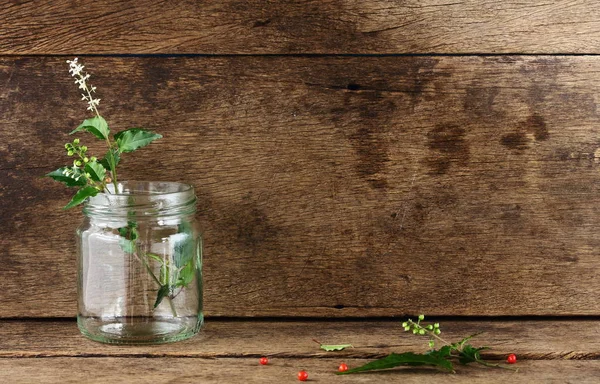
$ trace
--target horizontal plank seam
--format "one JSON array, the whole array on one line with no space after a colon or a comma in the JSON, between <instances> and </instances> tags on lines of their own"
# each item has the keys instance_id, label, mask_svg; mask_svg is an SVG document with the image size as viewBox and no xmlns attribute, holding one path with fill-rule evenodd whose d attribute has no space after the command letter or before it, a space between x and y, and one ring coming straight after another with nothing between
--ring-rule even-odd
<instances>
[{"instance_id":1,"label":"horizontal plank seam","mask_svg":"<svg viewBox=\"0 0 600 384\"><path fill-rule=\"evenodd\" d=\"M305 358L320 359L358 358L363 359L375 359L387 356L389 353L362 351L326 353L305 353L283 352L263 354L257 353L208 353L188 354L166 353L61 353L36 352L0 352L0 359L49 358L164 358L181 358L200 359L245 358L258 358L263 356L267 356L272 358L291 359ZM562 352L547 352L541 353L523 352L519 353L519 360L600 360L600 352L588 352L564 351ZM507 354L501 353L489 353L481 354L485 360L504 360Z\"/></svg>"},{"instance_id":2,"label":"horizontal plank seam","mask_svg":"<svg viewBox=\"0 0 600 384\"><path fill-rule=\"evenodd\" d=\"M23 57L63 57L68 58L76 56L81 57L99 57L122 58L172 58L179 57L188 58L201 57L212 58L247 57L299 57L318 58L341 57L479 57L527 56L544 57L561 57L594 56L600 56L600 53L571 53L567 52L561 53L510 52L508 53L479 52L469 53L440 53L436 52L420 53L380 53L376 54L330 53L299 53L283 54L275 53L261 54L247 53L195 54L180 54L176 53L148 54L106 53L107 54L84 53L78 52L66 54L62 53L27 54L5 53L0 52L0 58Z\"/></svg>"},{"instance_id":3,"label":"horizontal plank seam","mask_svg":"<svg viewBox=\"0 0 600 384\"><path fill-rule=\"evenodd\" d=\"M374 321L389 322L396 322L411 317L416 317L420 314L409 314L405 316L381 317L383 316L365 317L352 317L350 316L337 318L335 317L302 317L295 316L291 317L268 316L246 317L212 316L204 316L205 321L216 322L297 322L328 322L332 323L341 322L370 322ZM500 315L477 315L471 316L459 315L457 316L427 316L427 319L433 321L456 321L473 322L478 321L495 322L499 323L507 321L600 321L600 315L530 315L522 316ZM76 322L76 317L0 317L0 323L5 322L25 321L26 322Z\"/></svg>"}]
</instances>

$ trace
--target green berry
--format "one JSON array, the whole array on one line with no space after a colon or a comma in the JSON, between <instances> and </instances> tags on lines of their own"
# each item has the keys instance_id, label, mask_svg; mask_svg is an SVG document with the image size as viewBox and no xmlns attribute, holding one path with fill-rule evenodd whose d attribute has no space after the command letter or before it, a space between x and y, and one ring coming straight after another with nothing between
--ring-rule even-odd
<instances>
[{"instance_id":1,"label":"green berry","mask_svg":"<svg viewBox=\"0 0 600 384\"><path fill-rule=\"evenodd\" d=\"M83 161L85 162L83 163L88 163L89 162L89 158L88 157L84 157Z\"/></svg>"},{"instance_id":2,"label":"green berry","mask_svg":"<svg viewBox=\"0 0 600 384\"><path fill-rule=\"evenodd\" d=\"M90 178L91 177L90 173L87 173L85 174L87 178Z\"/></svg>"},{"instance_id":3,"label":"green berry","mask_svg":"<svg viewBox=\"0 0 600 384\"><path fill-rule=\"evenodd\" d=\"M417 334L418 332L419 331L415 328L413 328L413 334Z\"/></svg>"},{"instance_id":4,"label":"green berry","mask_svg":"<svg viewBox=\"0 0 600 384\"><path fill-rule=\"evenodd\" d=\"M68 156L73 156L73 154L74 154L72 150L70 150L67 152Z\"/></svg>"},{"instance_id":5,"label":"green berry","mask_svg":"<svg viewBox=\"0 0 600 384\"><path fill-rule=\"evenodd\" d=\"M66 143L64 147L66 148L64 149L69 149L70 145L70 143Z\"/></svg>"},{"instance_id":6,"label":"green berry","mask_svg":"<svg viewBox=\"0 0 600 384\"><path fill-rule=\"evenodd\" d=\"M77 138L73 140L74 145L75 144L79 144L80 143L80 139Z\"/></svg>"},{"instance_id":7,"label":"green berry","mask_svg":"<svg viewBox=\"0 0 600 384\"><path fill-rule=\"evenodd\" d=\"M426 331L424 329L420 329L419 332L420 335L425 335Z\"/></svg>"},{"instance_id":8,"label":"green berry","mask_svg":"<svg viewBox=\"0 0 600 384\"><path fill-rule=\"evenodd\" d=\"M96 162L97 160L97 158L93 156L90 158L91 163L92 162Z\"/></svg>"},{"instance_id":9,"label":"green berry","mask_svg":"<svg viewBox=\"0 0 600 384\"><path fill-rule=\"evenodd\" d=\"M434 333L437 335L441 334L441 333L440 329L435 329Z\"/></svg>"},{"instance_id":10,"label":"green berry","mask_svg":"<svg viewBox=\"0 0 600 384\"><path fill-rule=\"evenodd\" d=\"M435 344L433 340L430 340L428 344L430 348L434 348Z\"/></svg>"},{"instance_id":11,"label":"green berry","mask_svg":"<svg viewBox=\"0 0 600 384\"><path fill-rule=\"evenodd\" d=\"M426 329L431 331L432 329L433 331L433 326L432 325L428 325L426 328Z\"/></svg>"},{"instance_id":12,"label":"green berry","mask_svg":"<svg viewBox=\"0 0 600 384\"><path fill-rule=\"evenodd\" d=\"M402 325L402 327L407 327L408 325L408 323L407 322L403 322Z\"/></svg>"},{"instance_id":13,"label":"green berry","mask_svg":"<svg viewBox=\"0 0 600 384\"><path fill-rule=\"evenodd\" d=\"M405 326L404 329L405 331L409 331L410 329L410 327L409 326Z\"/></svg>"},{"instance_id":14,"label":"green berry","mask_svg":"<svg viewBox=\"0 0 600 384\"><path fill-rule=\"evenodd\" d=\"M419 321L423 321L425 317L425 316L421 314L421 315L418 316Z\"/></svg>"},{"instance_id":15,"label":"green berry","mask_svg":"<svg viewBox=\"0 0 600 384\"><path fill-rule=\"evenodd\" d=\"M438 329L440 325L438 324L440 323L436 323L432 326L434 326L434 328Z\"/></svg>"},{"instance_id":16,"label":"green berry","mask_svg":"<svg viewBox=\"0 0 600 384\"><path fill-rule=\"evenodd\" d=\"M76 166L81 166L82 164L82 162L78 160L76 160L75 163Z\"/></svg>"}]
</instances>

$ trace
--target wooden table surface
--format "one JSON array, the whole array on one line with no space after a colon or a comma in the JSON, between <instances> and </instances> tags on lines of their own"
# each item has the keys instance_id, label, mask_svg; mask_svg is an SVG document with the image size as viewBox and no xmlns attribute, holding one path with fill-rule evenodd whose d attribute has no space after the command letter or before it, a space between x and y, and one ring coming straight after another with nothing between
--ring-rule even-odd
<instances>
[{"instance_id":1,"label":"wooden table surface","mask_svg":"<svg viewBox=\"0 0 600 384\"><path fill-rule=\"evenodd\" d=\"M398 320L360 321L326 321L306 320L272 321L262 320L247 321L210 319L199 335L184 342L151 346L125 346L107 345L87 340L80 335L75 323L70 320L47 320L41 321L5 320L0 323L0 383L126 382L140 383L294 383L299 369L309 372L310 382L333 383L502 383L597 383L600 376L600 322L596 320L458 321L441 321L444 337L453 341L480 331L485 332L472 341L474 346L491 346L482 356L495 362L502 362L510 352L518 355L517 372L476 366L457 366L456 375L432 369L399 368L392 371L341 376L334 374L341 361L353 367L393 352L425 352L427 339L404 332ZM355 347L343 351L325 352L312 339L329 344L349 343ZM270 364L262 367L258 361L261 356L270 357Z\"/></svg>"}]
</instances>

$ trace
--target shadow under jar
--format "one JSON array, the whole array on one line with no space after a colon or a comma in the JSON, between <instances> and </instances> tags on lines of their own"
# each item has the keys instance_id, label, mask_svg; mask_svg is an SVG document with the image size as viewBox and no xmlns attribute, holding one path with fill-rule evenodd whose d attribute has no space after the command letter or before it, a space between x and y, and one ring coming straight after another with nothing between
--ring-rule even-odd
<instances>
[{"instance_id":1,"label":"shadow under jar","mask_svg":"<svg viewBox=\"0 0 600 384\"><path fill-rule=\"evenodd\" d=\"M107 343L126 344L149 344L171 342L186 339L195 335L203 325L202 240L194 218L196 210L196 198L193 187L185 184L168 182L124 182L118 184L118 192L111 184L108 191L90 198L83 208L84 221L77 230L78 256L78 325L83 335L93 340Z\"/></svg>"}]
</instances>

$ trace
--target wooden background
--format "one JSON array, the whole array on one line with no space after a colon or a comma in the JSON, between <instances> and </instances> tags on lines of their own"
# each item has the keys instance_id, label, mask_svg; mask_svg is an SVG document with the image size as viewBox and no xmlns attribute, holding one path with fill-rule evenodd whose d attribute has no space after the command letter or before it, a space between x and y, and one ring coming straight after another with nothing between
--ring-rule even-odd
<instances>
[{"instance_id":1,"label":"wooden background","mask_svg":"<svg viewBox=\"0 0 600 384\"><path fill-rule=\"evenodd\" d=\"M73 128L87 115L64 60L80 55L98 89L101 110L114 131L139 125L164 134L164 139L125 159L121 173L124 178L181 181L195 185L199 197L198 216L205 233L205 303L207 316L248 317L384 317L420 313L451 316L600 315L600 208L600 117L596 108L600 85L600 4L594 1L464 1L460 2L368 0L170 2L105 0L99 1L0 1L0 307L1 318L74 317L76 269L73 232L82 214L62 211L71 191L40 176L67 162L62 146Z\"/></svg>"}]
</instances>

